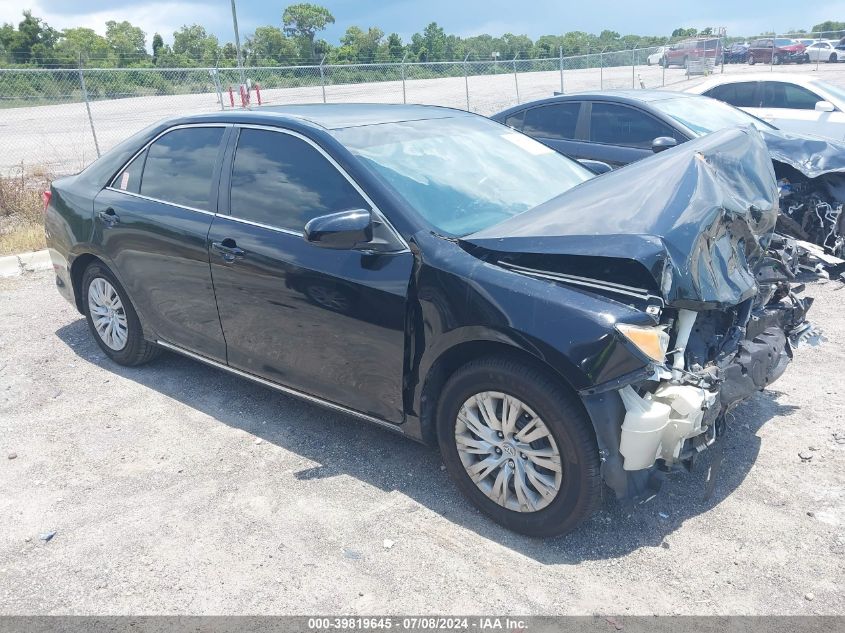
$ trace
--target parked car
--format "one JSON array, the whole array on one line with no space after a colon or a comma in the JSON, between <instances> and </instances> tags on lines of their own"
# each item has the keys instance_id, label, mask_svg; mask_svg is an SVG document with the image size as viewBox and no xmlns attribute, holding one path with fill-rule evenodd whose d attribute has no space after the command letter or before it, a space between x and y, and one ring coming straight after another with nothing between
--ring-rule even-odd
<instances>
[{"instance_id":1,"label":"parked car","mask_svg":"<svg viewBox=\"0 0 845 633\"><path fill-rule=\"evenodd\" d=\"M735 76L723 75L712 77L686 91L695 94L705 95L733 105L786 131L817 135L838 140L845 138L845 89L814 78L793 74L761 73Z\"/></svg>"},{"instance_id":2,"label":"parked car","mask_svg":"<svg viewBox=\"0 0 845 633\"><path fill-rule=\"evenodd\" d=\"M654 65L660 65L666 50L666 47L661 46L656 49L652 54L648 55L647 60L647 65L651 66Z\"/></svg>"},{"instance_id":3,"label":"parked car","mask_svg":"<svg viewBox=\"0 0 845 633\"><path fill-rule=\"evenodd\" d=\"M762 38L750 42L747 58L748 64L753 65L758 62L771 63L776 65L793 62L800 64L809 61L804 44L788 38Z\"/></svg>"},{"instance_id":4,"label":"parked car","mask_svg":"<svg viewBox=\"0 0 845 633\"><path fill-rule=\"evenodd\" d=\"M709 58L716 60L721 59L722 53L721 39L715 38L696 38L687 40L668 46L664 54L663 63L664 67L675 66L680 66L686 68L691 61Z\"/></svg>"},{"instance_id":5,"label":"parked car","mask_svg":"<svg viewBox=\"0 0 845 633\"><path fill-rule=\"evenodd\" d=\"M727 48L724 53L724 63L728 64L737 63L745 63L747 59L749 47L748 43L734 43Z\"/></svg>"},{"instance_id":6,"label":"parked car","mask_svg":"<svg viewBox=\"0 0 845 633\"><path fill-rule=\"evenodd\" d=\"M783 209L792 208L790 214L781 216L781 231L798 238L821 245L839 258L845 254L845 214L837 214L836 209L845 202L845 144L816 137L782 132L770 124L729 105L703 96L656 90L628 90L624 91L604 91L558 96L520 105L496 114L492 118L537 139L564 154L579 159L597 160L619 167L650 156L654 153L719 130L734 126L754 126L759 130L768 146L776 175L794 184L795 195Z\"/></svg>"},{"instance_id":7,"label":"parked car","mask_svg":"<svg viewBox=\"0 0 845 633\"><path fill-rule=\"evenodd\" d=\"M807 60L811 62L817 62L836 63L845 57L845 51L837 50L838 42L823 40L814 42L806 46Z\"/></svg>"},{"instance_id":8,"label":"parked car","mask_svg":"<svg viewBox=\"0 0 845 633\"><path fill-rule=\"evenodd\" d=\"M478 115L438 107L341 104L279 107L182 117L154 125L121 144L76 176L56 179L45 196L47 240L59 291L86 317L93 338L110 360L135 366L168 349L261 384L439 446L446 468L469 500L511 530L542 536L569 531L591 514L600 501L602 479L623 499L652 497L665 470L686 464L723 434L728 410L781 375L809 326L804 317L810 303L795 296L766 255L777 212L776 188L764 143L753 130L730 130L704 137L632 167L598 177L539 142Z\"/></svg>"}]
</instances>

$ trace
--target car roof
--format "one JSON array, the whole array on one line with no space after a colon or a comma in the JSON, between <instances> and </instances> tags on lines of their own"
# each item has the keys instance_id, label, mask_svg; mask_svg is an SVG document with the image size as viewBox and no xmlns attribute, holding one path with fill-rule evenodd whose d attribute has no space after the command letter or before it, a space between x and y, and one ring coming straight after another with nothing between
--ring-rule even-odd
<instances>
[{"instance_id":1,"label":"car roof","mask_svg":"<svg viewBox=\"0 0 845 633\"><path fill-rule=\"evenodd\" d=\"M639 90L619 90L589 91L570 93L565 94L525 103L507 109L492 117L497 120L500 116L517 112L532 107L567 101L594 100L605 100L628 104L646 103L681 98L692 98L701 96L674 91L641 89Z\"/></svg>"},{"instance_id":2,"label":"car roof","mask_svg":"<svg viewBox=\"0 0 845 633\"><path fill-rule=\"evenodd\" d=\"M297 104L261 106L245 110L238 110L182 117L180 121L214 121L238 123L260 123L267 124L282 123L292 119L329 130L334 130L351 127L410 121L477 116L465 111L438 106L391 104L348 103L328 104Z\"/></svg>"}]
</instances>

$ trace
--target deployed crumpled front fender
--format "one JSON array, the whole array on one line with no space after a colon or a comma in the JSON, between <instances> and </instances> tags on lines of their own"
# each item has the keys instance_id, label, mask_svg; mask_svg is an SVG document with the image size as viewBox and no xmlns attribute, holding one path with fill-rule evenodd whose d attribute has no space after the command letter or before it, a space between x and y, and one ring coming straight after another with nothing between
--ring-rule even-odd
<instances>
[{"instance_id":1,"label":"deployed crumpled front fender","mask_svg":"<svg viewBox=\"0 0 845 633\"><path fill-rule=\"evenodd\" d=\"M522 263L533 257L533 264L561 274L582 274L589 267L591 277L618 284L651 285L646 290L660 294L669 306L701 310L734 306L758 293L753 270L775 226L778 212L778 191L769 151L760 134L752 127L727 129L695 140L587 182L529 211L467 237L463 240L486 250L520 258ZM595 257L606 264L594 266Z\"/></svg>"},{"instance_id":2,"label":"deployed crumpled front fender","mask_svg":"<svg viewBox=\"0 0 845 633\"><path fill-rule=\"evenodd\" d=\"M792 134L779 130L761 130L761 135L768 149L771 159L791 166L808 178L813 178L830 173L845 173L845 143L809 135L797 134Z\"/></svg>"}]
</instances>

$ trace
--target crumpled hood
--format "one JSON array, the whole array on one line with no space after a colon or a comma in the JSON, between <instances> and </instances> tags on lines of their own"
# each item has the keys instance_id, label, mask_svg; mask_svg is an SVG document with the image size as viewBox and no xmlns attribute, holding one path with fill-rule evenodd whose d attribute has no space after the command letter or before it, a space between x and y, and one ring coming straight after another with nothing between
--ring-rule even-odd
<instances>
[{"instance_id":1,"label":"crumpled hood","mask_svg":"<svg viewBox=\"0 0 845 633\"><path fill-rule=\"evenodd\" d=\"M733 306L758 293L752 266L762 256L761 241L766 244L775 226L778 212L778 191L769 151L759 133L752 127L727 129L705 136L586 182L533 209L462 239L467 244L488 252L494 258L533 270L547 270L568 277L599 279L608 284L634 285L661 296L668 305L701 310Z\"/></svg>"},{"instance_id":2,"label":"crumpled hood","mask_svg":"<svg viewBox=\"0 0 845 633\"><path fill-rule=\"evenodd\" d=\"M791 166L809 178L815 178L823 174L836 172L845 173L845 143L810 135L789 133L779 130L761 130L761 134L772 159Z\"/></svg>"}]
</instances>

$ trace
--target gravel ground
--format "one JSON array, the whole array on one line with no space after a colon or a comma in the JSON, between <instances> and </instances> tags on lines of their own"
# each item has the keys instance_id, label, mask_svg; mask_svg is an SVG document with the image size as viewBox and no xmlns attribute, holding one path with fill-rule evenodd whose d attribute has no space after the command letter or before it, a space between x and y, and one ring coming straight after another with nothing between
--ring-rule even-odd
<instances>
[{"instance_id":1,"label":"gravel ground","mask_svg":"<svg viewBox=\"0 0 845 633\"><path fill-rule=\"evenodd\" d=\"M126 369L109 362L90 337L84 319L56 293L49 272L0 281L0 614L258 614L371 613L694 614L845 614L845 442L845 416L842 284L812 283L808 292L818 298L811 314L830 339L824 346L799 350L795 362L774 388L736 409L725 444L726 458L712 500L703 501L706 459L690 474L672 475L658 499L633 509L606 498L601 512L572 535L548 541L525 538L502 529L470 508L446 477L436 452L376 427L301 402L184 358L168 354L144 368Z\"/></svg>"}]
</instances>

